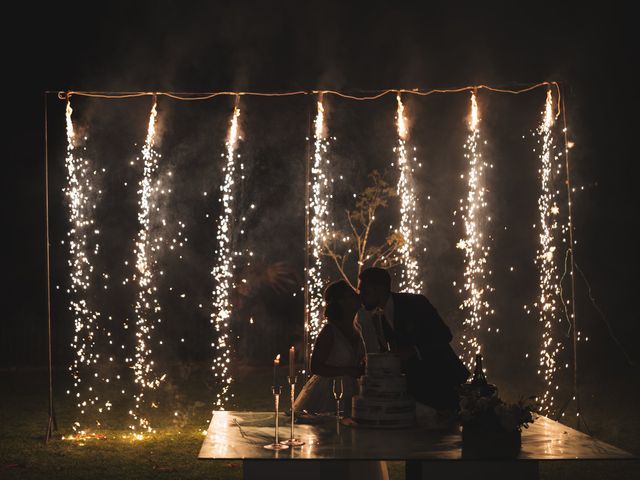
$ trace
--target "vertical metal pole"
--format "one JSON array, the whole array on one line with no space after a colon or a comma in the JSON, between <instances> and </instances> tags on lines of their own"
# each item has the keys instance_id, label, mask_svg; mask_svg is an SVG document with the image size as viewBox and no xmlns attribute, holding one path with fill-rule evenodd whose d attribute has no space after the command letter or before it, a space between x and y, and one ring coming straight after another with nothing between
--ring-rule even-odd
<instances>
[{"instance_id":1,"label":"vertical metal pole","mask_svg":"<svg viewBox=\"0 0 640 480\"><path fill-rule=\"evenodd\" d=\"M304 282L304 351L304 372L305 380L310 374L310 355L311 349L309 344L310 312L309 277L309 251L310 229L310 180L311 168L310 164L311 160L311 150L310 146L312 141L311 115L311 111L308 111L308 128L306 156L305 187L305 244L304 249L305 253Z\"/></svg>"},{"instance_id":2,"label":"vertical metal pole","mask_svg":"<svg viewBox=\"0 0 640 480\"><path fill-rule=\"evenodd\" d=\"M580 400L578 388L578 368L577 345L577 320L575 298L575 277L574 272L575 268L575 254L574 250L575 246L573 235L572 193L571 181L570 177L569 154L565 103L563 94L562 99L563 133L564 133L565 153L566 181L567 190L568 216L570 254L571 261L570 264L571 289L572 298L571 301L572 323L573 367L573 390L576 403L576 426L579 431L581 424L580 413ZM558 85L558 91L560 95L560 89Z\"/></svg>"},{"instance_id":3,"label":"vertical metal pole","mask_svg":"<svg viewBox=\"0 0 640 480\"><path fill-rule=\"evenodd\" d=\"M57 430L57 424L53 404L52 356L52 340L51 317L51 286L50 263L50 242L49 219L49 181L48 150L48 122L47 91L44 94L44 128L45 150L45 211L46 255L47 289L47 319L48 359L49 407L47 428L45 438L45 443L47 443L51 437L53 430Z\"/></svg>"}]
</instances>

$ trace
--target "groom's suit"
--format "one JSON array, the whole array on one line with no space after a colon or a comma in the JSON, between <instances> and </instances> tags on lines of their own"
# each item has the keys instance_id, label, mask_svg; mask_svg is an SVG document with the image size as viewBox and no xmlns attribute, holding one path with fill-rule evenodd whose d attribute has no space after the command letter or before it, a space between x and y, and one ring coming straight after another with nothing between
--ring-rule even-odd
<instances>
[{"instance_id":1,"label":"groom's suit","mask_svg":"<svg viewBox=\"0 0 640 480\"><path fill-rule=\"evenodd\" d=\"M414 348L416 354L403 362L403 369L407 376L408 390L417 400L437 409L456 408L458 401L457 387L468 379L469 372L449 344L452 339L451 332L438 313L425 296L405 293L391 293L392 306L387 305L385 312L392 312L392 319L385 319L389 324L383 333L392 350L402 347ZM363 316L360 320L367 351L377 351L376 345L372 345L372 336L366 333L372 329L371 316L368 321Z\"/></svg>"}]
</instances>

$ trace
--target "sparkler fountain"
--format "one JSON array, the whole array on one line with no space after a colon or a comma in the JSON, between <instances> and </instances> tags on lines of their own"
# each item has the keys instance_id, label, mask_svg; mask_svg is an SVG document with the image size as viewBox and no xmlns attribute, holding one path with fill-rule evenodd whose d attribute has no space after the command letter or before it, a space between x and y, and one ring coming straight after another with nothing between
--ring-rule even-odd
<instances>
[{"instance_id":1,"label":"sparkler fountain","mask_svg":"<svg viewBox=\"0 0 640 480\"><path fill-rule=\"evenodd\" d=\"M233 259L231 249L231 243L232 235L231 226L234 216L233 204L235 192L236 160L239 156L236 151L238 142L240 138L238 125L240 114L238 103L238 96L236 102L231 119L226 144L226 163L223 170L225 174L224 182L220 189L220 201L223 207L218 220L216 237L217 241L216 262L211 273L214 278L215 286L213 293L213 311L211 315L211 323L215 326L216 340L212 345L215 350L212 369L216 378L222 385L221 390L217 395L215 406L219 409L223 409L225 403L228 399L228 392L233 379L229 372L231 347L230 342L230 326L231 312L233 307L230 302L230 292L233 285Z\"/></svg>"},{"instance_id":2,"label":"sparkler fountain","mask_svg":"<svg viewBox=\"0 0 640 480\"><path fill-rule=\"evenodd\" d=\"M464 251L464 289L458 290L465 296L459 308L463 311L465 332L462 338L461 344L464 350L466 367L471 368L476 354L481 353L481 345L477 335L480 329L482 321L493 312L487 299L487 294L493 290L488 281L489 272L485 269L490 249L485 230L485 226L490 220L486 213L487 203L485 196L486 190L484 185L485 177L484 173L486 168L490 166L482 157L479 145L480 141L479 117L476 93L474 90L471 96L471 110L469 122L469 133L465 145L466 152L465 157L469 163L469 170L467 174L467 183L468 191L465 203L461 207L464 223L465 237L459 241L457 246Z\"/></svg>"},{"instance_id":3,"label":"sparkler fountain","mask_svg":"<svg viewBox=\"0 0 640 480\"><path fill-rule=\"evenodd\" d=\"M400 232L404 241L398 251L403 265L402 275L399 287L401 291L411 293L422 293L422 283L419 279L419 266L416 257L418 239L417 234L420 227L417 212L417 202L412 179L414 170L408 157L406 141L408 137L408 123L404 113L404 107L400 94L397 94L397 113L396 120L398 139L398 143L394 150L397 155L397 160L400 173L397 189L401 202L400 211L401 215Z\"/></svg>"},{"instance_id":4,"label":"sparkler fountain","mask_svg":"<svg viewBox=\"0 0 640 480\"><path fill-rule=\"evenodd\" d=\"M540 400L543 410L548 413L553 407L555 398L553 382L557 368L556 363L557 355L563 347L562 343L554 339L553 331L559 320L556 300L560 295L560 281L556 266L555 253L555 233L559 228L558 217L560 211L557 201L558 192L554 184L554 177L559 178L561 165L557 162L558 158L554 153L554 139L552 133L554 122L552 92L548 89L542 121L536 132L539 137L540 151L539 157L540 161L539 173L541 182L540 195L538 200L539 220L539 245L536 256L536 262L539 272L539 298L538 302L539 320L543 327L542 340L540 351L538 373L542 375L547 385L545 391ZM558 166L554 176L554 162Z\"/></svg>"},{"instance_id":5,"label":"sparkler fountain","mask_svg":"<svg viewBox=\"0 0 640 480\"><path fill-rule=\"evenodd\" d=\"M323 290L325 282L323 275L322 249L329 236L328 219L328 204L330 180L326 172L330 162L327 156L329 142L326 131L324 107L321 95L317 102L317 110L314 122L314 149L313 162L311 170L311 188L309 201L310 231L310 237L308 241L308 247L311 253L311 257L307 273L307 285L309 301L306 307L308 322L305 326L305 333L308 339L307 364L314 344L323 324L322 308L323 304Z\"/></svg>"},{"instance_id":6,"label":"sparkler fountain","mask_svg":"<svg viewBox=\"0 0 640 480\"><path fill-rule=\"evenodd\" d=\"M67 291L70 297L69 308L73 315L74 327L74 334L71 345L75 355L69 370L73 381L72 389L66 392L73 395L80 413L83 417L89 408L94 408L98 413L102 413L103 409L109 410L112 404L109 400L101 401L98 395L98 382L109 382L109 379L102 376L99 371L100 355L95 348L101 334L108 332L100 325L100 312L90 306L88 296L94 269L90 259L99 253L99 245L96 240L94 251L89 253L89 240L99 235L99 231L94 224L93 213L95 206L92 202L95 192L93 188L89 161L82 156L77 145L77 136L73 126L71 100L67 98L66 117L67 151L65 161L67 185L62 189L68 199L70 228L67 234L67 240L69 251L70 285ZM77 419L72 426L76 435L86 435L85 426Z\"/></svg>"},{"instance_id":7,"label":"sparkler fountain","mask_svg":"<svg viewBox=\"0 0 640 480\"><path fill-rule=\"evenodd\" d=\"M135 307L136 320L135 331L136 340L134 360L132 365L136 387L134 396L135 406L129 412L139 426L131 425L131 429L135 432L138 426L142 432L152 432L153 430L146 416L145 407L156 406L149 398L149 393L157 388L166 376L156 373L152 353L152 334L156 323L162 322L159 316L161 308L157 298L154 267L157 262L155 257L160 247L161 239L153 235L152 226L152 215L158 209L155 204L160 183L156 178L160 154L155 150L156 134L157 104L155 98L150 114L146 140L142 150L143 168L143 176L139 183L138 219L139 229L135 248L138 291Z\"/></svg>"}]
</instances>

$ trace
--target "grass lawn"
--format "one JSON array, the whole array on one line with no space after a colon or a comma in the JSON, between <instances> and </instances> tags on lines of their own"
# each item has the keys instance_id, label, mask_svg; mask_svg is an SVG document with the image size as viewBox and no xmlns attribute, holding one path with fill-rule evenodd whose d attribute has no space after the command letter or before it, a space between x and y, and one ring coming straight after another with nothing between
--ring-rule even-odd
<instances>
[{"instance_id":1,"label":"grass lawn","mask_svg":"<svg viewBox=\"0 0 640 480\"><path fill-rule=\"evenodd\" d=\"M180 416L169 415L169 421L157 421L157 434L140 441L133 440L127 428L105 428L100 431L107 436L103 439L91 439L84 442L62 440L61 436L70 434L75 411L62 386L57 387L55 398L56 413L59 430L47 446L43 442L47 418L47 375L42 371L0 372L3 394L0 400L0 479L61 479L88 478L189 479L202 478L213 479L242 478L242 463L238 461L198 461L197 457L211 414L213 393L201 370L191 373L184 381L165 390L162 403L172 413L177 410ZM270 392L270 369L245 371L235 386L237 402L233 408L244 410L270 410L272 399ZM127 426L130 422L125 405L113 409L110 418L112 423ZM394 462L390 467L393 479L404 478L404 462Z\"/></svg>"},{"instance_id":2,"label":"grass lawn","mask_svg":"<svg viewBox=\"0 0 640 480\"><path fill-rule=\"evenodd\" d=\"M197 456L210 416L213 393L205 379L202 368L172 376L183 379L165 388L161 402L170 413L165 418L156 420L157 434L140 441L132 440L124 426L129 424L128 407L115 405L109 421L101 432L107 436L103 439L93 439L82 442L62 440L62 435L68 435L75 413L72 403L64 393L64 374L60 372L55 397L59 430L47 446L43 442L47 417L47 393L46 372L41 370L0 372L2 391L0 398L0 479L44 478L51 479L99 478L181 479L202 478L242 478L242 466L240 461L197 461ZM589 478L637 478L640 470L638 461L621 462L554 462L541 465L541 479ZM269 370L247 369L239 374L235 389L237 402L231 408L241 410L268 410L271 406ZM392 480L404 479L404 462L390 462L389 467Z\"/></svg>"}]
</instances>

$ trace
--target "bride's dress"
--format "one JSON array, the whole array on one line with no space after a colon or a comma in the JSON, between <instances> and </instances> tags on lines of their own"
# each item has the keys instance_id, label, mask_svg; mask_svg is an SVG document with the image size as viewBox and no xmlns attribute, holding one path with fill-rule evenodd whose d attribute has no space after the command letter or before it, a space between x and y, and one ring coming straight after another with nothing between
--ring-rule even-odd
<instances>
[{"instance_id":1,"label":"bride's dress","mask_svg":"<svg viewBox=\"0 0 640 480\"><path fill-rule=\"evenodd\" d=\"M307 381L294 403L294 408L296 412L306 411L312 413L324 413L328 412L335 413L336 409L336 401L333 394L334 379L337 383L342 379L343 396L341 402L341 407L345 415L349 416L351 412L351 398L357 390L357 380L350 376L327 377L314 374ZM340 367L356 367L360 364L364 356L364 345L361 341L355 350L343 333L334 324L328 323L322 329L328 329L333 337L333 346L325 363L329 366Z\"/></svg>"},{"instance_id":2,"label":"bride's dress","mask_svg":"<svg viewBox=\"0 0 640 480\"><path fill-rule=\"evenodd\" d=\"M350 416L351 406L351 398L357 391L357 380L349 376L325 377L318 375L312 375L302 389L294 403L294 409L297 413L303 410L314 413L329 412L335 413L336 403L333 393L333 387L334 379L338 380L342 379L343 391L342 405L346 416ZM297 472L309 480L317 478L339 480L347 479L388 480L388 473L386 462L381 461L355 460L324 460L319 462L308 463L299 465ZM343 367L356 367L360 364L365 354L364 342L359 342L356 350L342 332L331 323L327 323L322 329L329 329L333 337L333 346L325 363L330 366Z\"/></svg>"}]
</instances>

